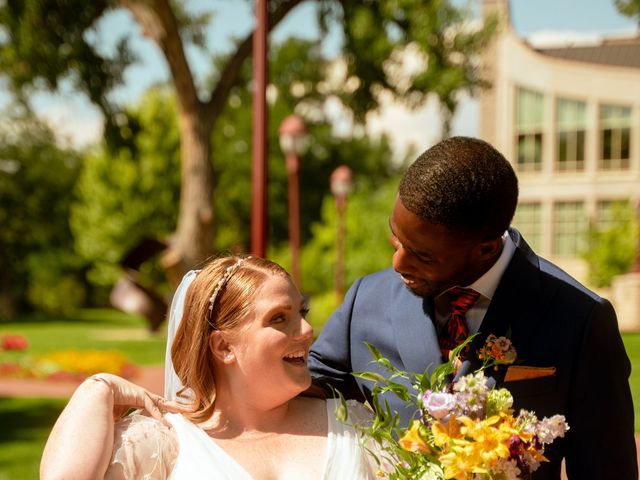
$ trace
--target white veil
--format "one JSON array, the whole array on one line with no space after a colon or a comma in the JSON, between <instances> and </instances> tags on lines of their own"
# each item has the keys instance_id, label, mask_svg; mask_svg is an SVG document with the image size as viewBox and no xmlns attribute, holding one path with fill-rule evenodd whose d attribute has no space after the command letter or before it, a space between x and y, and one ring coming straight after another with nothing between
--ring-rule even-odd
<instances>
[{"instance_id":1,"label":"white veil","mask_svg":"<svg viewBox=\"0 0 640 480\"><path fill-rule=\"evenodd\" d=\"M185 298L189 287L195 278L199 270L193 270L185 274L173 297L171 305L167 333L167 337L165 361L164 390L164 396L166 400L177 401L177 393L183 386L174 369L171 358L171 349L175 335L183 316Z\"/></svg>"}]
</instances>

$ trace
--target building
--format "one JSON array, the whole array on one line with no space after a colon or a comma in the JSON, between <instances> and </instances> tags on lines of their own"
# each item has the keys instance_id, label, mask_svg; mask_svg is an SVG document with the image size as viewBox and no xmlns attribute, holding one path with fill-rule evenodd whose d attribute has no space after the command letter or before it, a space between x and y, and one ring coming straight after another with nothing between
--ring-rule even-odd
<instances>
[{"instance_id":1,"label":"building","mask_svg":"<svg viewBox=\"0 0 640 480\"><path fill-rule=\"evenodd\" d=\"M500 32L483 58L486 75L492 86L480 96L480 136L494 145L513 163L520 181L520 203L514 222L535 250L585 283L588 271L579 253L585 248L589 222L608 222L615 203L631 201L635 206L640 200L640 34L632 38L609 38L587 44L564 45L552 48L535 48L516 35L509 21L509 0L483 0L483 13L497 12L502 19Z\"/></svg>"}]
</instances>

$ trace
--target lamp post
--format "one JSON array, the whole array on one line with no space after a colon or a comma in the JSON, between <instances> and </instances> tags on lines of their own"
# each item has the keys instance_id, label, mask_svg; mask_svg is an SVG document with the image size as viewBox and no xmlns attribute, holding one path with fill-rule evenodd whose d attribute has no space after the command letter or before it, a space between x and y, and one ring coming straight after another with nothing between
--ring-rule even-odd
<instances>
[{"instance_id":1,"label":"lamp post","mask_svg":"<svg viewBox=\"0 0 640 480\"><path fill-rule=\"evenodd\" d=\"M352 189L352 173L349 167L345 165L341 165L334 170L330 177L330 186L331 192L335 198L337 214L336 260L335 287L339 302L341 302L344 296L344 267L345 245L345 214L348 196Z\"/></svg>"},{"instance_id":2,"label":"lamp post","mask_svg":"<svg viewBox=\"0 0 640 480\"><path fill-rule=\"evenodd\" d=\"M285 157L288 180L288 219L289 239L292 258L291 271L294 282L300 288L301 284L299 260L300 238L299 209L299 169L300 157L306 150L308 146L308 134L303 118L297 115L290 115L284 119L279 128L279 142Z\"/></svg>"},{"instance_id":3,"label":"lamp post","mask_svg":"<svg viewBox=\"0 0 640 480\"><path fill-rule=\"evenodd\" d=\"M268 207L267 202L267 136L266 132L267 118L266 98L267 70L267 25L268 19L267 0L257 0L255 10L256 26L253 37L253 80L254 84L253 99L252 134L252 203L251 226L251 251L255 256L266 257Z\"/></svg>"}]
</instances>

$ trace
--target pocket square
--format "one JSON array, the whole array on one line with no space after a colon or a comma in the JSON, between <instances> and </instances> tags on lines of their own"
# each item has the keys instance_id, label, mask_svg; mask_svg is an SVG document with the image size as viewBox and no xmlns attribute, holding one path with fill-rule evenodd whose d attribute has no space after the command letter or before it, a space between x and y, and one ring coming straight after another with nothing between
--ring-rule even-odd
<instances>
[{"instance_id":1,"label":"pocket square","mask_svg":"<svg viewBox=\"0 0 640 480\"><path fill-rule=\"evenodd\" d=\"M543 367L521 366L512 366L514 365L508 367L504 378L504 382L523 380L545 377L554 375L556 371L556 367Z\"/></svg>"}]
</instances>

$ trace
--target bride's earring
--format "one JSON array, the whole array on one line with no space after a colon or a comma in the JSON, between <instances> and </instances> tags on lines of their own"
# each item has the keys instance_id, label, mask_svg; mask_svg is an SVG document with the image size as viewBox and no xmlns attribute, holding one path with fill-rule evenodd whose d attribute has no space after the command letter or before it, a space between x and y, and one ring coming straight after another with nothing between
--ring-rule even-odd
<instances>
[{"instance_id":1,"label":"bride's earring","mask_svg":"<svg viewBox=\"0 0 640 480\"><path fill-rule=\"evenodd\" d=\"M235 361L235 355L232 347L225 338L223 332L215 331L211 333L209 341L209 347L212 354L216 357L218 361L229 364Z\"/></svg>"}]
</instances>

